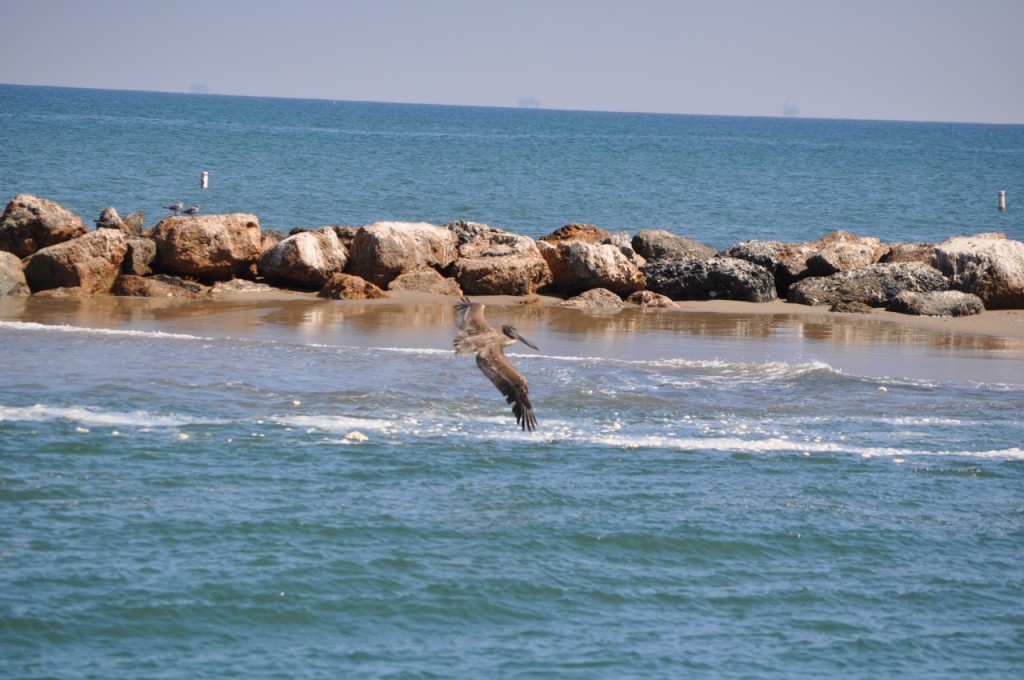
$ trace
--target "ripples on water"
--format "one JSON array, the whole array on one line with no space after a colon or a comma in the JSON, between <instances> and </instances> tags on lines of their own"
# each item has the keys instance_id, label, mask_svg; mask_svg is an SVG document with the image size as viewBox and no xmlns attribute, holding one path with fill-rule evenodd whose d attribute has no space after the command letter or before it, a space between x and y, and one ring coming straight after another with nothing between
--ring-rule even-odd
<instances>
[{"instance_id":1,"label":"ripples on water","mask_svg":"<svg viewBox=\"0 0 1024 680\"><path fill-rule=\"evenodd\" d=\"M663 677L699 671L708 676L1009 677L1021 669L1024 436L1022 384L982 385L848 375L825 364L674 359L642 360L518 353L513 359L529 377L542 431L518 433L501 397L469 361L441 349L342 346L290 338L268 340L5 323L0 394L0 564L0 648L12 676L122 677L510 676Z\"/></svg>"}]
</instances>

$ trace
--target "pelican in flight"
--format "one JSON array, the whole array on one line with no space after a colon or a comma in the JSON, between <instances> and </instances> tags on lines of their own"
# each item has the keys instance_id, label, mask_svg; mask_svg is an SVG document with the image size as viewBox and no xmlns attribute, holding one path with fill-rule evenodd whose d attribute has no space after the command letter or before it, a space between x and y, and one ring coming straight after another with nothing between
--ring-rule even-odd
<instances>
[{"instance_id":1,"label":"pelican in flight","mask_svg":"<svg viewBox=\"0 0 1024 680\"><path fill-rule=\"evenodd\" d=\"M499 333L484 317L484 304L471 302L464 298L462 302L456 305L456 325L460 329L453 342L456 354L463 357L475 353L477 365L498 389L512 407L517 423L525 430L534 431L537 427L537 421L529 398L526 380L512 365L504 354L504 346L512 344L518 340L537 351L538 347L526 339L511 325L503 325Z\"/></svg>"}]
</instances>

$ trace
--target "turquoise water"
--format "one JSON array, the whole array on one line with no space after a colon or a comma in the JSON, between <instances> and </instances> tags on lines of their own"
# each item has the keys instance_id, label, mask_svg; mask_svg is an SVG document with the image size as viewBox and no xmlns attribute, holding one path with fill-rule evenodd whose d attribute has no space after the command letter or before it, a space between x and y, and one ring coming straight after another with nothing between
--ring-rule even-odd
<instances>
[{"instance_id":1,"label":"turquoise water","mask_svg":"<svg viewBox=\"0 0 1024 680\"><path fill-rule=\"evenodd\" d=\"M511 353L529 382L541 429L532 435L516 430L508 406L469 360L453 355L454 309L448 303L351 305L306 299L248 302L243 298L213 304L114 299L0 299L0 658L5 678L429 677L1012 678L1024 673L1024 348L1019 343L895 327L873 318L704 315L631 309L611 315L518 306L490 309L491 320L511 321L542 349ZM56 199L91 220L106 206L145 211L152 225L169 201L199 202L209 211L254 211L268 228L382 220L477 220L536 236L576 219L612 229L669 228L720 247L747 238L806 239L843 227L888 240L937 240L955 233L996 230L1021 237L1013 187L1023 186L1022 127L631 115L251 99L0 86L0 188ZM1009 191L1010 211L995 210L999 188ZM211 171L211 189L197 188L201 170Z\"/></svg>"},{"instance_id":2,"label":"turquoise water","mask_svg":"<svg viewBox=\"0 0 1024 680\"><path fill-rule=\"evenodd\" d=\"M612 230L667 229L722 248L753 237L808 241L840 228L890 241L936 241L958 234L997 230L1024 239L1024 226L1018 204L1024 205L1024 126L688 116L408 105L0 86L0 197L26 192L56 200L92 221L110 204L123 214L141 209L153 225L171 202L199 203L208 212L255 212L263 226L284 229L342 223L356 225L391 219L444 223L458 219L477 221L537 237L575 220ZM999 190L1006 190L1011 210L997 211ZM199 189L200 172L210 172L210 189Z\"/></svg>"},{"instance_id":3,"label":"turquoise water","mask_svg":"<svg viewBox=\"0 0 1024 680\"><path fill-rule=\"evenodd\" d=\"M322 301L183 307L124 300L4 302L0 320L0 565L0 649L9 677L282 677L806 677L1009 678L1024 670L1024 422L1024 349L1004 347L944 349L941 343L846 343L800 336L801 320L776 319L746 338L694 328L704 322L638 310L617 318L630 329L566 312L495 307L492 318L512 321L542 349L511 355L529 379L541 430L519 432L504 401L471 363L450 351L455 312L449 304L352 309Z\"/></svg>"}]
</instances>

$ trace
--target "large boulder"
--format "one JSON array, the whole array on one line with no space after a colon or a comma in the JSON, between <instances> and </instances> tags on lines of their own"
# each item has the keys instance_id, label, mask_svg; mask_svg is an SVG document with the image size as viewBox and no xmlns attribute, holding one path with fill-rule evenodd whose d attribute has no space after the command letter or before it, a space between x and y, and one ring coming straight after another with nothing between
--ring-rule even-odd
<instances>
[{"instance_id":1,"label":"large boulder","mask_svg":"<svg viewBox=\"0 0 1024 680\"><path fill-rule=\"evenodd\" d=\"M716 255L717 251L711 247L689 238L679 236L665 230L644 229L638 232L632 239L632 247L634 251L648 261L660 259L681 259L685 258L708 259Z\"/></svg>"},{"instance_id":2,"label":"large boulder","mask_svg":"<svg viewBox=\"0 0 1024 680\"><path fill-rule=\"evenodd\" d=\"M670 260L658 260L648 263L643 270L647 278L647 289L675 300L696 300L723 299L756 302L769 302L777 299L774 279L771 273L763 267L748 261L730 257L719 256L711 259L685 258Z\"/></svg>"},{"instance_id":3,"label":"large boulder","mask_svg":"<svg viewBox=\"0 0 1024 680\"><path fill-rule=\"evenodd\" d=\"M778 296L785 297L791 285L807 275L807 259L813 254L813 246L805 243L785 243L777 241L759 240L749 240L734 245L723 252L725 256L744 260L762 266L773 275Z\"/></svg>"},{"instance_id":4,"label":"large boulder","mask_svg":"<svg viewBox=\"0 0 1024 680\"><path fill-rule=\"evenodd\" d=\"M359 276L382 288L386 287L390 281L402 273L430 267L441 270L452 264L457 255L457 237L451 230L425 223L381 222L360 228L354 238L349 253L348 273Z\"/></svg>"},{"instance_id":5,"label":"large boulder","mask_svg":"<svg viewBox=\"0 0 1024 680\"><path fill-rule=\"evenodd\" d=\"M955 317L974 315L979 314L984 311L984 306L980 298L974 295L957 291L940 291L923 293L908 291L902 291L893 298L886 307L888 311L913 315L928 316Z\"/></svg>"},{"instance_id":6,"label":"large boulder","mask_svg":"<svg viewBox=\"0 0 1024 680\"><path fill-rule=\"evenodd\" d=\"M981 234L974 236L952 238L936 245L932 264L949 277L953 288L979 296L987 309L1015 309L1024 308L1024 242L1006 239L1003 234Z\"/></svg>"},{"instance_id":7,"label":"large boulder","mask_svg":"<svg viewBox=\"0 0 1024 680\"><path fill-rule=\"evenodd\" d=\"M33 292L59 288L81 288L81 294L109 293L120 271L127 249L123 232L111 229L104 229L90 232L78 238L41 249L24 261L25 278Z\"/></svg>"},{"instance_id":8,"label":"large boulder","mask_svg":"<svg viewBox=\"0 0 1024 680\"><path fill-rule=\"evenodd\" d=\"M54 202L27 194L18 194L9 202L3 215L0 219L0 251L10 252L23 259L43 248L58 244L83 235L90 231L82 218Z\"/></svg>"},{"instance_id":9,"label":"large boulder","mask_svg":"<svg viewBox=\"0 0 1024 680\"><path fill-rule=\"evenodd\" d=\"M286 238L260 256L258 269L268 280L313 289L320 289L335 274L343 271L348 259L348 253L341 243L335 230L331 227L326 227L313 231L300 232Z\"/></svg>"},{"instance_id":10,"label":"large boulder","mask_svg":"<svg viewBox=\"0 0 1024 680\"><path fill-rule=\"evenodd\" d=\"M857 302L873 307L886 307L893 298L902 291L925 292L941 291L949 289L949 282L938 270L928 265L914 262L877 264L848 272L838 273L828 277L815 277L804 279L790 287L787 298L789 302L810 305L834 305L844 302Z\"/></svg>"},{"instance_id":11,"label":"large boulder","mask_svg":"<svg viewBox=\"0 0 1024 680\"><path fill-rule=\"evenodd\" d=\"M29 295L31 291L25 277L21 260L12 253L0 250L0 297L7 296Z\"/></svg>"},{"instance_id":12,"label":"large boulder","mask_svg":"<svg viewBox=\"0 0 1024 680\"><path fill-rule=\"evenodd\" d=\"M468 295L530 295L552 282L552 275L547 262L542 256L536 243L531 238L506 232L482 232L474 239L462 244L459 248L459 256L452 266L453 275L464 293Z\"/></svg>"},{"instance_id":13,"label":"large boulder","mask_svg":"<svg viewBox=\"0 0 1024 680\"><path fill-rule=\"evenodd\" d=\"M541 254L547 263L552 275L552 288L564 294L571 295L594 288L605 288L622 297L646 287L646 279L636 264L628 259L616 245L569 240L550 243L542 241L538 243Z\"/></svg>"},{"instance_id":14,"label":"large boulder","mask_svg":"<svg viewBox=\"0 0 1024 680\"><path fill-rule=\"evenodd\" d=\"M250 270L260 256L261 237L258 219L254 214L235 214L167 217L160 221L153 230L152 237L156 243L159 265L166 273L209 279L227 279Z\"/></svg>"},{"instance_id":15,"label":"large boulder","mask_svg":"<svg viewBox=\"0 0 1024 680\"><path fill-rule=\"evenodd\" d=\"M808 244L814 252L806 261L808 274L812 276L830 276L837 273L855 270L877 263L889 250L877 237L861 237L845 231L837 231Z\"/></svg>"}]
</instances>

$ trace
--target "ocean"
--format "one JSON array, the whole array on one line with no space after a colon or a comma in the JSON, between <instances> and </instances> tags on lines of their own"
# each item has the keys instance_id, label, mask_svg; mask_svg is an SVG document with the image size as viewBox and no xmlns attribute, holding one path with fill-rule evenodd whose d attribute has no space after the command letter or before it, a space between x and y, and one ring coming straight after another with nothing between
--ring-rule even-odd
<instances>
[{"instance_id":1,"label":"ocean","mask_svg":"<svg viewBox=\"0 0 1024 680\"><path fill-rule=\"evenodd\" d=\"M161 208L180 200L212 213L243 212L256 214L264 228L318 227L329 224L361 225L386 220L425 221L440 225L455 220L476 221L537 238L573 221L613 230L665 229L723 249L745 239L813 240L839 228L891 242L935 242L959 234L998 231L1016 239L1024 239L1024 126L694 116L409 105L29 87L0 85L0 197L26 192L54 200L92 222L107 205L124 214L141 209L150 226L169 213ZM1006 191L1008 211L998 211L998 191ZM209 189L199 189L203 171L209 172Z\"/></svg>"},{"instance_id":2,"label":"ocean","mask_svg":"<svg viewBox=\"0 0 1024 680\"><path fill-rule=\"evenodd\" d=\"M489 306L491 321L513 324L541 350L512 346L510 359L527 376L540 427L534 434L517 430L506 402L468 358L453 355L454 309L447 301L339 303L298 295L269 298L238 295L215 301L0 298L0 664L10 678L424 678L428 677L589 678L1013 678L1024 671L1024 343L897 324L873 316L718 313L626 309L614 314L523 305ZM212 212L253 212L265 228L466 219L538 237L574 220L611 229L665 228L721 248L749 238L807 240L840 228L890 241L935 241L955 234L997 231L1023 237L1015 196L1024 190L1024 126L727 118L329 102L0 86L0 187L53 199L92 221L105 206L144 211L151 226L178 199ZM1008 211L996 209L1000 189L1008 191Z\"/></svg>"}]
</instances>

